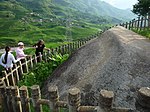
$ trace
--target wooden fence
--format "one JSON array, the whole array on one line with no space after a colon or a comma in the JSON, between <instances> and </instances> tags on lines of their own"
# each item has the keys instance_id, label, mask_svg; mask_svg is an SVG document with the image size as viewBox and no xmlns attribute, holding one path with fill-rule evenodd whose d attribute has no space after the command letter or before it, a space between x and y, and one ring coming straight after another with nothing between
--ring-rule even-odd
<instances>
[{"instance_id":1,"label":"wooden fence","mask_svg":"<svg viewBox=\"0 0 150 112\"><path fill-rule=\"evenodd\" d=\"M56 53L59 53L63 55L64 54L70 54L75 50L79 48L83 45L88 41L99 36L102 32L100 31L95 34L90 36L83 40L75 41L65 45L60 46L47 52L44 52L42 56L41 53L38 57L34 55L29 57L25 58L17 63L15 64L14 65L12 70L11 68L9 72L3 71L2 70L3 76L4 77L0 78L0 82L2 82L4 86L9 88L10 86L13 87L17 86L18 82L21 80L23 75L26 75L23 73L28 73L30 69L31 71L32 69L38 62L39 61L40 63L43 59L46 62L51 61L49 60L52 55ZM0 108L3 107L5 102L4 102L6 99L3 98L3 94L1 91L0 98ZM6 102L9 102L10 101L8 97L7 97L7 101ZM4 112L9 112L6 110L8 109L4 110ZM27 111L22 110L25 112ZM10 112L12 112L11 109ZM18 93L13 93L16 94ZM18 104L17 102L17 104L16 107ZM16 112L15 110L14 112Z\"/></svg>"},{"instance_id":2,"label":"wooden fence","mask_svg":"<svg viewBox=\"0 0 150 112\"><path fill-rule=\"evenodd\" d=\"M64 54L70 54L75 50L79 48L83 45L89 40L90 40L89 38L88 40L82 41L72 42L72 43L60 46L54 49L51 49L51 51L45 52L44 52L42 56L41 54L38 56L34 55L29 57L27 57L18 62L19 63L14 64L14 66L12 70L11 68L9 73L5 72L7 71L2 71L3 75L3 79L2 77L0 80L4 81L5 85L8 86L16 86L24 73L28 73L30 69L32 69L37 63L39 59L39 63L40 62L43 60L47 62L50 58L49 57L53 56L50 54L60 53L63 55Z\"/></svg>"},{"instance_id":3,"label":"wooden fence","mask_svg":"<svg viewBox=\"0 0 150 112\"><path fill-rule=\"evenodd\" d=\"M120 24L120 26L122 26L130 30L131 29L139 30L148 29L150 28L150 16L146 16L144 17L139 16L137 19L134 19L128 22Z\"/></svg>"},{"instance_id":4,"label":"wooden fence","mask_svg":"<svg viewBox=\"0 0 150 112\"><path fill-rule=\"evenodd\" d=\"M49 98L47 99L42 99L40 89L38 85L34 85L29 89L31 89L31 93L30 97L29 94L28 90L26 86L23 86L19 88L16 86L7 86L7 88L2 80L0 83L0 92L2 96L2 101L3 111L6 112L31 112L31 104L32 106L34 111L37 112L43 112L42 107L42 105L47 105L49 108L48 112L61 112L60 109L61 108L66 108L65 112L137 112L134 110L129 108L113 107L114 95L115 94L111 91L103 90L100 91L98 101L98 105L94 106L87 106L81 105L81 93L79 89L75 87L68 90L68 96L67 101L60 101L59 99L59 95L57 86L50 86L48 89ZM145 107L150 108L150 88L142 87L138 92L138 97L137 101L141 106Z\"/></svg>"}]
</instances>

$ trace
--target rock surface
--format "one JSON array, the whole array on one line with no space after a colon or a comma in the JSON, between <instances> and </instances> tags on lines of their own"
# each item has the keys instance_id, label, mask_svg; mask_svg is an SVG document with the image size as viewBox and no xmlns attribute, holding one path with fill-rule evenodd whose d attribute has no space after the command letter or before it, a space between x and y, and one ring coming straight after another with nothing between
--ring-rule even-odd
<instances>
[{"instance_id":1,"label":"rock surface","mask_svg":"<svg viewBox=\"0 0 150 112\"><path fill-rule=\"evenodd\" d=\"M47 89L49 85L54 85L58 86L58 88L60 95L63 100L66 99L68 89L75 87L80 88L82 95L84 105L93 105L97 104L97 100L99 93L102 89L113 91L115 95L115 97L113 105L117 107L125 107L134 109L138 108L140 111L137 110L137 112L147 112L150 110L141 111L138 104L136 106L136 98L138 89L142 87L150 87L150 40L146 39L143 37L137 34L122 27L118 26L111 29L105 32L98 38L92 40L73 53L69 59L55 70L53 74L45 83L43 90L43 92L47 98Z\"/></svg>"}]
</instances>

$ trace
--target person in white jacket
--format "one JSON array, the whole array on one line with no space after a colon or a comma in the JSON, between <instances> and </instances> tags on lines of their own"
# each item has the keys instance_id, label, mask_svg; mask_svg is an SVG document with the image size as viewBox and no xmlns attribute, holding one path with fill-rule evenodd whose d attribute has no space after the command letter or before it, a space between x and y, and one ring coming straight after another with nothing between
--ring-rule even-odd
<instances>
[{"instance_id":1,"label":"person in white jacket","mask_svg":"<svg viewBox=\"0 0 150 112\"><path fill-rule=\"evenodd\" d=\"M24 50L24 43L23 42L19 42L18 44L18 48L16 50L16 55L17 59L23 59L27 56L29 56L25 54L23 50Z\"/></svg>"},{"instance_id":2,"label":"person in white jacket","mask_svg":"<svg viewBox=\"0 0 150 112\"><path fill-rule=\"evenodd\" d=\"M16 59L18 60L15 59L13 54L11 54L10 50L12 49L8 46L6 46L5 49L5 53L2 54L0 60L0 65L2 65L7 71L11 68L13 67L13 63L15 63L21 59Z\"/></svg>"}]
</instances>

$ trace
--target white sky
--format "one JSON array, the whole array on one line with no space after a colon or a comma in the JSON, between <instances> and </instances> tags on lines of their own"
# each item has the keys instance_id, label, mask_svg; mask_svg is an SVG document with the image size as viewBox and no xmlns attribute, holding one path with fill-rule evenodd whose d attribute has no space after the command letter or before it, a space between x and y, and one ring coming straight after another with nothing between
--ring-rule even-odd
<instances>
[{"instance_id":1,"label":"white sky","mask_svg":"<svg viewBox=\"0 0 150 112\"><path fill-rule=\"evenodd\" d=\"M132 9L134 4L138 3L137 2L137 0L101 0L104 1L114 6L115 7L119 8L120 9L125 9L129 8Z\"/></svg>"}]
</instances>

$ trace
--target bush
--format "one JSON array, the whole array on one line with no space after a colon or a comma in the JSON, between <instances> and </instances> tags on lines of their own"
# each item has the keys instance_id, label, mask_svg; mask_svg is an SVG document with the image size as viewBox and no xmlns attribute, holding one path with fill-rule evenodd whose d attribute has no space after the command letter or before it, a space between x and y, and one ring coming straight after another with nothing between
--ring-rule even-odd
<instances>
[{"instance_id":1,"label":"bush","mask_svg":"<svg viewBox=\"0 0 150 112\"><path fill-rule=\"evenodd\" d=\"M19 83L19 87L20 86L24 85L29 87L33 85L38 85L42 86L44 82L52 73L56 68L66 60L67 60L69 56L68 54L62 55L57 53L53 55L49 58L51 61L47 63L43 61L37 64L33 69L33 70L26 74L24 74L22 79Z\"/></svg>"}]
</instances>

